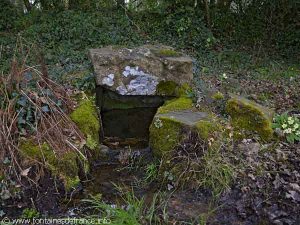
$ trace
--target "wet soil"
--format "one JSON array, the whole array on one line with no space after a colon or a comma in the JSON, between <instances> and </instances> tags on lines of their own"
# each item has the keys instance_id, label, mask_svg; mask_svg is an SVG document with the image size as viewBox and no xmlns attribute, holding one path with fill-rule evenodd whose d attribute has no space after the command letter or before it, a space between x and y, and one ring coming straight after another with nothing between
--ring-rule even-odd
<instances>
[{"instance_id":1,"label":"wet soil","mask_svg":"<svg viewBox=\"0 0 300 225\"><path fill-rule=\"evenodd\" d=\"M199 224L200 218L208 224L219 225L241 224L246 225L269 224L295 225L300 224L300 160L300 144L288 145L281 143L276 143L265 145L258 143L253 140L248 140L235 144L234 153L228 156L236 167L236 178L231 188L217 198L212 197L210 190L202 189L197 190L189 188L168 191L166 187L161 186L154 182L150 183L143 183L145 172L140 165L146 165L153 160L150 149L132 149L129 154L120 154L122 149L110 149L119 153L113 155L112 160L105 162L95 162L89 179L82 182L82 187L68 195L64 194L61 184L51 178L50 174L46 173L40 181L38 188L25 189L22 198L7 205L7 217L19 217L25 207L36 208L42 215L60 217L82 217L89 213L88 209L80 200L88 198L90 194L94 195L101 194L104 201L108 204L122 204L122 199L116 185L122 188L123 192L133 192L139 198L144 198L148 207L152 202L153 196L158 192L163 193L165 202L164 209L168 217L168 224L188 224L192 222ZM127 160L119 159L127 156ZM122 151L128 151L128 147Z\"/></svg>"}]
</instances>

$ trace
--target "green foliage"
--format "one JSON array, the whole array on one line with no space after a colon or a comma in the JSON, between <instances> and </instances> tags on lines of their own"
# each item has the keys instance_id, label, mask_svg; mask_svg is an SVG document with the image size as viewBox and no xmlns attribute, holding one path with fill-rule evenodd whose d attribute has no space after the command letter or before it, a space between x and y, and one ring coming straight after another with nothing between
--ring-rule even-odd
<instances>
[{"instance_id":1,"label":"green foliage","mask_svg":"<svg viewBox=\"0 0 300 225\"><path fill-rule=\"evenodd\" d=\"M286 113L284 113L280 115L277 115L274 117L273 128L277 129L283 133L289 143L293 143L296 141L300 141L300 119L294 116L290 116Z\"/></svg>"},{"instance_id":2,"label":"green foliage","mask_svg":"<svg viewBox=\"0 0 300 225\"><path fill-rule=\"evenodd\" d=\"M123 200L127 207L125 208L119 205L114 206L104 203L101 198L92 196L91 195L89 199L82 200L85 202L89 204L91 208L92 208L103 213L103 217L107 218L111 220L110 224L117 225L123 224L126 225L139 225L143 215L144 199L139 199L135 196L133 191L127 191L125 194L122 190L122 189L117 187L121 192L121 196Z\"/></svg>"},{"instance_id":3,"label":"green foliage","mask_svg":"<svg viewBox=\"0 0 300 225\"><path fill-rule=\"evenodd\" d=\"M10 0L0 0L0 6L1 4L0 11L0 16L1 14L0 21L0 32L3 31L11 30L14 26L15 20L20 16L20 12L17 7L13 5Z\"/></svg>"},{"instance_id":4,"label":"green foliage","mask_svg":"<svg viewBox=\"0 0 300 225\"><path fill-rule=\"evenodd\" d=\"M212 19L215 26L215 34L224 40L230 41L233 44L237 45L241 43L250 47L259 48L262 46L266 47L272 51L277 50L286 55L293 54L291 55L296 55L300 45L299 33L299 29L297 29L297 11L299 11L299 4L294 0L283 1L279 0L270 1L264 0L259 1L253 1L246 3L242 1L237 2L235 10L220 8L215 8L212 11Z\"/></svg>"},{"instance_id":5,"label":"green foliage","mask_svg":"<svg viewBox=\"0 0 300 225\"><path fill-rule=\"evenodd\" d=\"M214 195L217 196L227 189L230 188L230 185L233 180L234 175L234 171L232 165L224 161L224 160L221 154L218 149L209 149L204 155L202 158L202 172L199 174L198 181L200 185L211 189L212 190Z\"/></svg>"},{"instance_id":6,"label":"green foliage","mask_svg":"<svg viewBox=\"0 0 300 225\"><path fill-rule=\"evenodd\" d=\"M146 166L146 170L145 173L146 171L145 181L147 182L151 182L157 179L159 170L158 171L159 166L155 163L152 163Z\"/></svg>"},{"instance_id":7,"label":"green foliage","mask_svg":"<svg viewBox=\"0 0 300 225\"><path fill-rule=\"evenodd\" d=\"M30 219L37 218L41 215L39 213L36 209L30 208L25 208L22 213L22 216L21 217L25 219Z\"/></svg>"}]
</instances>

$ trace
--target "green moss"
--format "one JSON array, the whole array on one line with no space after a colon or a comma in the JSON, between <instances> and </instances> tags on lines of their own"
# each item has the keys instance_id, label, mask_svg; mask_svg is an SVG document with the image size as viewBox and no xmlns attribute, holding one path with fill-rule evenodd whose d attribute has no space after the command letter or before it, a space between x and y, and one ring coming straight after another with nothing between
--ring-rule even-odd
<instances>
[{"instance_id":1,"label":"green moss","mask_svg":"<svg viewBox=\"0 0 300 225\"><path fill-rule=\"evenodd\" d=\"M22 212L21 218L28 219L39 218L40 214L39 213L36 209L30 208L25 208Z\"/></svg>"},{"instance_id":2,"label":"green moss","mask_svg":"<svg viewBox=\"0 0 300 225\"><path fill-rule=\"evenodd\" d=\"M172 49L161 49L158 51L158 55L162 57L177 57L181 55L180 53Z\"/></svg>"},{"instance_id":3,"label":"green moss","mask_svg":"<svg viewBox=\"0 0 300 225\"><path fill-rule=\"evenodd\" d=\"M177 94L178 97L188 97L188 94L192 92L193 91L191 86L187 83L182 84L178 89Z\"/></svg>"},{"instance_id":4,"label":"green moss","mask_svg":"<svg viewBox=\"0 0 300 225\"><path fill-rule=\"evenodd\" d=\"M217 100L223 100L224 98L224 97L223 93L222 93L218 91L219 92L217 92L212 95L212 99Z\"/></svg>"},{"instance_id":5,"label":"green moss","mask_svg":"<svg viewBox=\"0 0 300 225\"><path fill-rule=\"evenodd\" d=\"M179 97L181 98L174 99L166 102L163 106L158 109L158 113L160 114L167 113L171 111L181 110L190 109L191 109L193 105L192 104L192 100L191 98L183 97Z\"/></svg>"},{"instance_id":6,"label":"green moss","mask_svg":"<svg viewBox=\"0 0 300 225\"><path fill-rule=\"evenodd\" d=\"M32 140L28 140L24 141L21 141L19 148L21 149L21 155L25 157L29 157L35 159L43 160L43 158L50 158L48 157L55 153L53 153L50 147L47 143L43 143L39 146L35 144Z\"/></svg>"},{"instance_id":7,"label":"green moss","mask_svg":"<svg viewBox=\"0 0 300 225\"><path fill-rule=\"evenodd\" d=\"M74 177L70 177L66 176L68 177L62 177L63 179L66 191L70 191L75 187L76 187L80 184L80 180L78 176Z\"/></svg>"},{"instance_id":8,"label":"green moss","mask_svg":"<svg viewBox=\"0 0 300 225\"><path fill-rule=\"evenodd\" d=\"M70 117L77 125L82 132L88 137L88 134L95 142L99 143L99 135L100 125L97 113L97 111L96 107L93 102L89 99L84 101L71 113Z\"/></svg>"},{"instance_id":9,"label":"green moss","mask_svg":"<svg viewBox=\"0 0 300 225\"><path fill-rule=\"evenodd\" d=\"M254 102L244 98L236 96L232 96L232 98L227 102L226 107L226 112L231 116L232 120L232 124L235 130L235 136L238 137L243 138L250 135L250 134L255 133L259 134L263 140L267 140L271 139L273 135L272 122L272 111L265 108L259 105Z\"/></svg>"},{"instance_id":10,"label":"green moss","mask_svg":"<svg viewBox=\"0 0 300 225\"><path fill-rule=\"evenodd\" d=\"M79 171L77 161L77 153L74 151L69 151L71 152L67 152L62 155L58 157L55 157L53 154L52 157L48 159L48 163L53 166L53 170L52 170L55 174L59 174L61 173L69 177L75 177L77 176Z\"/></svg>"},{"instance_id":11,"label":"green moss","mask_svg":"<svg viewBox=\"0 0 300 225\"><path fill-rule=\"evenodd\" d=\"M39 161L45 163L46 168L50 170L54 176L62 178L66 185L66 191L70 190L71 184L76 182L69 182L72 180L77 180L78 175L79 171L78 165L77 163L78 157L76 152L72 151L67 152L60 155L56 155L47 143L44 143L40 146L36 144L31 140L27 140L25 141L21 141L20 147L22 157L31 159Z\"/></svg>"},{"instance_id":12,"label":"green moss","mask_svg":"<svg viewBox=\"0 0 300 225\"><path fill-rule=\"evenodd\" d=\"M178 84L173 81L162 81L157 85L156 89L156 93L157 95L172 96L177 96Z\"/></svg>"},{"instance_id":13,"label":"green moss","mask_svg":"<svg viewBox=\"0 0 300 225\"><path fill-rule=\"evenodd\" d=\"M181 134L182 125L180 122L175 120L168 117L159 116L161 117L156 117L150 127L150 145L153 151L156 156L161 157L166 153L172 151L177 144L180 143L181 137L180 132ZM160 123L156 122L160 121ZM159 126L156 124L160 124Z\"/></svg>"},{"instance_id":14,"label":"green moss","mask_svg":"<svg viewBox=\"0 0 300 225\"><path fill-rule=\"evenodd\" d=\"M187 94L191 92L192 90L192 89L189 84L185 83L181 85L181 86L176 83L173 81L161 81L157 86L156 90L156 94L158 95L169 96L183 97L187 97Z\"/></svg>"},{"instance_id":15,"label":"green moss","mask_svg":"<svg viewBox=\"0 0 300 225\"><path fill-rule=\"evenodd\" d=\"M220 131L220 126L215 123L211 121L204 120L200 120L196 125L197 131L199 135L200 138L204 140L208 140L212 135L215 131Z\"/></svg>"}]
</instances>

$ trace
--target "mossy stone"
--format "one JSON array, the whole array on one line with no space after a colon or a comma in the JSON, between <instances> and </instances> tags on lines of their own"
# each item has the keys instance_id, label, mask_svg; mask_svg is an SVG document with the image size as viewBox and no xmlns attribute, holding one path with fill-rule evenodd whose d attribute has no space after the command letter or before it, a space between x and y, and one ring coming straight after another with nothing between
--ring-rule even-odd
<instances>
[{"instance_id":1,"label":"mossy stone","mask_svg":"<svg viewBox=\"0 0 300 225\"><path fill-rule=\"evenodd\" d=\"M171 100L167 101L163 106L158 109L157 113L161 114L166 113L173 111L183 110L187 109L191 109L193 107L193 103L191 98L185 97L181 97Z\"/></svg>"},{"instance_id":2,"label":"mossy stone","mask_svg":"<svg viewBox=\"0 0 300 225\"><path fill-rule=\"evenodd\" d=\"M80 181L78 177L79 169L77 162L78 156L76 152L72 151L67 152L63 153L60 153L60 155L56 155L49 145L46 143L44 143L39 146L34 141L30 140L25 140L27 141L22 141L19 147L21 151L21 157L27 158L41 162L45 163L45 167L51 171L53 175L59 177L64 181L66 190L68 191L72 188L77 186Z\"/></svg>"},{"instance_id":3,"label":"mossy stone","mask_svg":"<svg viewBox=\"0 0 300 225\"><path fill-rule=\"evenodd\" d=\"M268 141L273 137L272 120L273 115L273 111L262 106L254 102L242 97L234 95L231 95L231 99L226 103L226 112L231 116L232 122L233 127L235 131L235 138L241 138L250 137L256 132L263 140Z\"/></svg>"},{"instance_id":4,"label":"mossy stone","mask_svg":"<svg viewBox=\"0 0 300 225\"><path fill-rule=\"evenodd\" d=\"M186 83L179 85L176 82L172 81L160 81L156 88L156 94L159 95L166 96L183 97L187 97L187 94L192 91L192 89L190 85Z\"/></svg>"},{"instance_id":5,"label":"mossy stone","mask_svg":"<svg viewBox=\"0 0 300 225\"><path fill-rule=\"evenodd\" d=\"M196 124L196 128L200 138L206 141L216 132L220 132L222 130L222 126L215 121L213 120L201 120Z\"/></svg>"},{"instance_id":6,"label":"mossy stone","mask_svg":"<svg viewBox=\"0 0 300 225\"><path fill-rule=\"evenodd\" d=\"M196 111L192 106L191 100L187 98L181 98L169 102L165 105L159 108L158 112L154 118L150 127L150 134L149 138L150 142L150 146L156 156L161 157L172 152L177 145L179 145L189 131L195 131L199 133L199 136L206 141L210 138L215 131L219 130L219 127L213 119L212 121L208 113Z\"/></svg>"},{"instance_id":7,"label":"mossy stone","mask_svg":"<svg viewBox=\"0 0 300 225\"><path fill-rule=\"evenodd\" d=\"M99 138L100 124L97 112L97 109L95 105L90 98L86 100L82 101L78 107L70 114L70 118L75 122L78 127L83 133L86 137L91 137L95 142L99 143Z\"/></svg>"},{"instance_id":8,"label":"mossy stone","mask_svg":"<svg viewBox=\"0 0 300 225\"><path fill-rule=\"evenodd\" d=\"M180 136L182 128L182 124L178 121L174 119L167 117L159 116L161 117L156 117L155 116L154 121L151 125L149 130L150 132L150 137L149 139L150 145L153 151L156 156L161 157L168 152L173 150L176 145L180 142L181 136ZM161 122L161 125L157 124Z\"/></svg>"},{"instance_id":9,"label":"mossy stone","mask_svg":"<svg viewBox=\"0 0 300 225\"><path fill-rule=\"evenodd\" d=\"M173 81L160 81L156 88L156 93L157 95L170 96L176 96L179 85Z\"/></svg>"}]
</instances>

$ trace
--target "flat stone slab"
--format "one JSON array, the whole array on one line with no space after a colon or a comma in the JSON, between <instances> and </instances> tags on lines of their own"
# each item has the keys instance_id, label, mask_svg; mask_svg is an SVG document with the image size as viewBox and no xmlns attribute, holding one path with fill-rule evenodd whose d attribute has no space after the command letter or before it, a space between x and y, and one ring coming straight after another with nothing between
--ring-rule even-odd
<instances>
[{"instance_id":1,"label":"flat stone slab","mask_svg":"<svg viewBox=\"0 0 300 225\"><path fill-rule=\"evenodd\" d=\"M157 95L156 91L158 84L162 81L172 81L179 85L186 84L184 83L190 84L193 78L193 71L192 58L176 51L172 47L162 46L145 45L141 47L131 49L127 48L122 48L114 46L110 46L98 49L90 49L89 54L93 65L96 78L96 85L103 86L122 95Z\"/></svg>"},{"instance_id":2,"label":"flat stone slab","mask_svg":"<svg viewBox=\"0 0 300 225\"><path fill-rule=\"evenodd\" d=\"M197 112L190 110L183 110L179 111L174 111L162 114L157 114L156 117L162 117L166 118L167 117L178 121L189 126L195 126L199 121L207 118L208 116L209 115L205 112Z\"/></svg>"}]
</instances>

